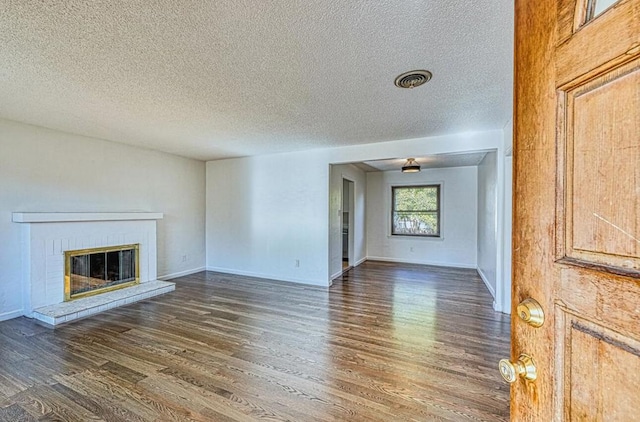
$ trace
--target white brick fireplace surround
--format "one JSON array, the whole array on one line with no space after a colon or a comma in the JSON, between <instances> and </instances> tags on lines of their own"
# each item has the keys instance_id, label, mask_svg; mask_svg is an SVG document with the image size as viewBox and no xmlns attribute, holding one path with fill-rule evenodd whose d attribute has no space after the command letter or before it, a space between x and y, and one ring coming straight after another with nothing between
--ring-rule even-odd
<instances>
[{"instance_id":1,"label":"white brick fireplace surround","mask_svg":"<svg viewBox=\"0 0 640 422\"><path fill-rule=\"evenodd\" d=\"M21 245L23 310L25 316L37 319L52 326L174 290L176 284L156 280L157 251L156 244L156 220L164 218L162 213L133 212L129 213L37 213L15 212L12 217L13 222L22 224ZM65 271L64 252L70 250L115 246L140 243L139 256L140 284L135 286L80 299L64 302L64 275Z\"/></svg>"}]
</instances>

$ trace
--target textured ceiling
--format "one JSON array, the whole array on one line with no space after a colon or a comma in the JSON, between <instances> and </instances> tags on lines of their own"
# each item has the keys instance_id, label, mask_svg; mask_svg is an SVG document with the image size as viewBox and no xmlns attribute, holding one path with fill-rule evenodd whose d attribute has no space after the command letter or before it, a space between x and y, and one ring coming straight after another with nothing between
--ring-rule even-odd
<instances>
[{"instance_id":1,"label":"textured ceiling","mask_svg":"<svg viewBox=\"0 0 640 422\"><path fill-rule=\"evenodd\" d=\"M421 169L436 168L454 167L477 166L485 156L487 152L473 152L469 153L443 154L415 157L416 162L421 166ZM368 161L361 163L353 163L365 172L388 171L400 171L407 159L405 158L391 159Z\"/></svg>"},{"instance_id":2,"label":"textured ceiling","mask_svg":"<svg viewBox=\"0 0 640 422\"><path fill-rule=\"evenodd\" d=\"M151 148L202 160L413 138L459 132L502 128L510 117L512 101L512 1L502 0L488 2L443 0L222 0L212 1L164 0L70 0L64 1L0 0L0 117L94 137ZM395 88L393 81L398 74L413 69L428 69L435 75L427 85L411 90Z\"/></svg>"}]
</instances>

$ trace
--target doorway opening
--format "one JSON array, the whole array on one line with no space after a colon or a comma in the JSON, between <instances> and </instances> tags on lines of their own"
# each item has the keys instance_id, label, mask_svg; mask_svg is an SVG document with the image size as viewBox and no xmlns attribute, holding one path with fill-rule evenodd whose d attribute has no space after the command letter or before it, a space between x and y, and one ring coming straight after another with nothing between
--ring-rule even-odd
<instances>
[{"instance_id":1,"label":"doorway opening","mask_svg":"<svg viewBox=\"0 0 640 422\"><path fill-rule=\"evenodd\" d=\"M354 182L350 180L343 178L342 201L342 267L343 271L350 269L353 265L353 232L354 204L355 199L354 192Z\"/></svg>"}]
</instances>

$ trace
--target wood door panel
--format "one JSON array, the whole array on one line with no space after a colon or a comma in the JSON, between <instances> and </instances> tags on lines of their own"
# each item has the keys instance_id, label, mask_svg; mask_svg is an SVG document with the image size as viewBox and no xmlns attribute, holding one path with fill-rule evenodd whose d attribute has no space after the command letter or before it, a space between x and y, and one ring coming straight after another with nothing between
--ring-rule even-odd
<instances>
[{"instance_id":1,"label":"wood door panel","mask_svg":"<svg viewBox=\"0 0 640 422\"><path fill-rule=\"evenodd\" d=\"M637 35L640 31L640 6L637 1L629 0L622 0L601 15L586 23L583 16L587 0L562 0L559 12L561 14L558 29L559 42L556 65L558 85L564 85L581 77L589 77L592 72L599 72L602 66L624 63L640 52L640 40ZM572 19L567 18L572 15Z\"/></svg>"},{"instance_id":2,"label":"wood door panel","mask_svg":"<svg viewBox=\"0 0 640 422\"><path fill-rule=\"evenodd\" d=\"M640 342L582 318L558 305L556 312L564 314L557 320L563 325L557 331L562 340L558 339L559 344L564 344L563 355L558 361L565 362L558 379L565 411L564 418L568 421L628 421L629 416L636 413L637 396L640 389L640 378L635 375L640 372Z\"/></svg>"},{"instance_id":3,"label":"wood door panel","mask_svg":"<svg viewBox=\"0 0 640 422\"><path fill-rule=\"evenodd\" d=\"M556 302L571 312L595 323L606 325L610 329L627 336L640 340L640 335L638 331L638 317L640 313L640 282L630 282L627 277L617 276L594 277L592 270L585 269L563 268L561 272L560 281L557 288Z\"/></svg>"},{"instance_id":4,"label":"wood door panel","mask_svg":"<svg viewBox=\"0 0 640 422\"><path fill-rule=\"evenodd\" d=\"M587 263L609 267L612 271L640 275L640 165L640 119L636 110L640 109L640 58L630 63L615 69L559 95L566 97L559 101L559 140L563 145L558 152L565 155L558 162L565 163L559 171L565 181L566 192L560 193L559 212L565 219L558 224L565 226L558 233L567 237L558 241L565 244L564 256Z\"/></svg>"}]
</instances>

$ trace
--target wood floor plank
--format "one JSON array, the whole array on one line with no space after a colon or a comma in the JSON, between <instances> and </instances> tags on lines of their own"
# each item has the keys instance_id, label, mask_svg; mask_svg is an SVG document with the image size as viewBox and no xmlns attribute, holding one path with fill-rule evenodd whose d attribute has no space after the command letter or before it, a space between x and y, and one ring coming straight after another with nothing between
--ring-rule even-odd
<instances>
[{"instance_id":1,"label":"wood floor plank","mask_svg":"<svg viewBox=\"0 0 640 422\"><path fill-rule=\"evenodd\" d=\"M261 421L506 421L509 415L508 388L496 369L496 361L509 354L509 318L492 310L492 298L474 270L372 262L366 262L341 276L330 289L205 271L176 279L176 292L109 311L50 331L23 317L0 324L0 420L47 420L218 421L222 422Z\"/></svg>"},{"instance_id":2,"label":"wood floor plank","mask_svg":"<svg viewBox=\"0 0 640 422\"><path fill-rule=\"evenodd\" d=\"M34 417L47 419L55 415L65 421L90 421L103 422L107 421L99 415L84 407L60 393L51 385L38 385L27 390L19 394L15 399L20 402L22 407L29 411Z\"/></svg>"},{"instance_id":3,"label":"wood floor plank","mask_svg":"<svg viewBox=\"0 0 640 422\"><path fill-rule=\"evenodd\" d=\"M23 408L16 404L3 408L0 408L0 421L15 422L35 422L35 419L24 410Z\"/></svg>"}]
</instances>

